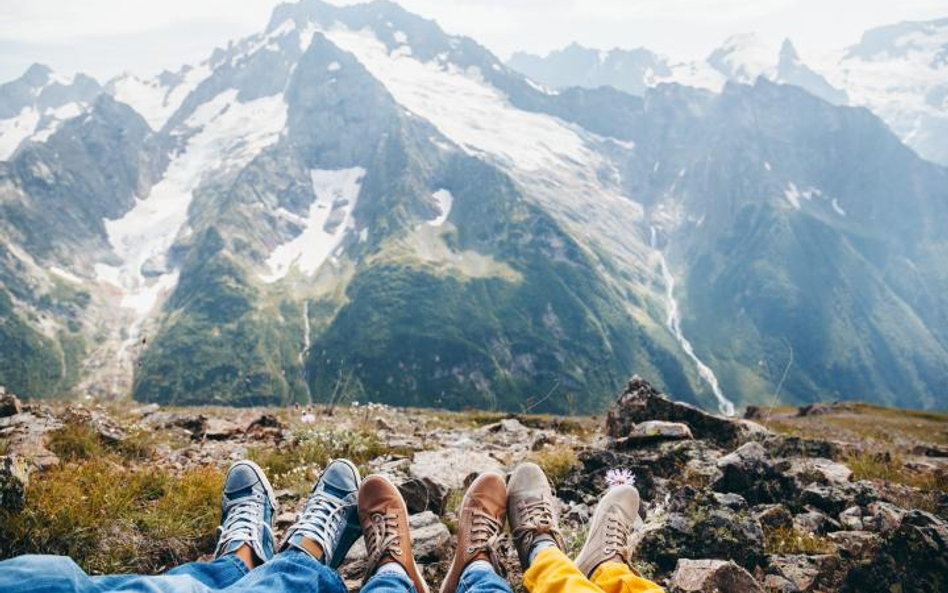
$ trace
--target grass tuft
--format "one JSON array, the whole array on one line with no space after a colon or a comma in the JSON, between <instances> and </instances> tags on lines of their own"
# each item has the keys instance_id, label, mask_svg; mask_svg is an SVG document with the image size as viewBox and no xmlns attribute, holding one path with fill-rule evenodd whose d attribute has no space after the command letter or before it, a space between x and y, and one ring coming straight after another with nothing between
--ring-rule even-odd
<instances>
[{"instance_id":1,"label":"grass tuft","mask_svg":"<svg viewBox=\"0 0 948 593\"><path fill-rule=\"evenodd\" d=\"M25 553L44 553L70 556L89 573L137 572L146 573L158 572L180 561L211 552L214 544L213 535L219 520L219 499L224 475L219 469L207 467L193 468L176 477L159 467L127 469L107 457L71 461L37 475L27 488L27 502L24 510L17 515L0 508L0 557L10 557ZM84 439L74 440L63 438L59 444L89 443ZM81 454L85 450L73 448L71 452Z\"/></svg>"},{"instance_id":2,"label":"grass tuft","mask_svg":"<svg viewBox=\"0 0 948 593\"><path fill-rule=\"evenodd\" d=\"M100 437L93 427L85 423L73 423L51 433L48 438L48 448L62 460L79 460L99 458L105 454L105 448Z\"/></svg>"},{"instance_id":3,"label":"grass tuft","mask_svg":"<svg viewBox=\"0 0 948 593\"><path fill-rule=\"evenodd\" d=\"M559 444L561 445L547 445L542 449L531 454L529 460L535 463L541 467L555 487L560 486L572 469L580 464L579 459L576 452L570 446Z\"/></svg>"},{"instance_id":4,"label":"grass tuft","mask_svg":"<svg viewBox=\"0 0 948 593\"><path fill-rule=\"evenodd\" d=\"M768 554L825 554L832 551L832 544L824 537L790 527L778 527L765 530L765 549Z\"/></svg>"}]
</instances>

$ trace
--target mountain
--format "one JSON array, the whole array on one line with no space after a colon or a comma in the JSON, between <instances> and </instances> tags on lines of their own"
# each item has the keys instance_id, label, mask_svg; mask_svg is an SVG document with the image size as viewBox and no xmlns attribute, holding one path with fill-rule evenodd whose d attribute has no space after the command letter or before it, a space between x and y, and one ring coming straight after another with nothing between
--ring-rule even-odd
<instances>
[{"instance_id":1,"label":"mountain","mask_svg":"<svg viewBox=\"0 0 948 593\"><path fill-rule=\"evenodd\" d=\"M46 66L34 64L19 79L0 85L0 160L7 160L25 140L41 141L47 139L63 122L84 112L103 90L93 78L81 74L71 77L59 75Z\"/></svg>"},{"instance_id":2,"label":"mountain","mask_svg":"<svg viewBox=\"0 0 948 593\"><path fill-rule=\"evenodd\" d=\"M44 141L26 143L0 167L0 289L4 361L0 382L36 397L71 392L163 403L249 405L346 399L413 405L566 411L599 411L633 371L648 377L678 398L724 412L778 395L790 402L854 398L937 408L948 372L948 279L944 272L946 197L946 169L918 159L867 110L833 106L791 85L728 83L718 92L665 83L636 96L609 87L550 90L536 85L475 43L385 1L346 7L306 0L276 7L265 31L216 50L203 63L146 81L126 76L113 80L85 113L64 122ZM807 72L787 49L783 72L805 78Z\"/></svg>"},{"instance_id":3,"label":"mountain","mask_svg":"<svg viewBox=\"0 0 948 593\"><path fill-rule=\"evenodd\" d=\"M943 164L948 164L948 18L924 22L905 22L866 31L859 43L825 57L821 69L836 87L846 90L853 104L867 107L877 114L909 145L925 158Z\"/></svg>"},{"instance_id":4,"label":"mountain","mask_svg":"<svg viewBox=\"0 0 948 593\"><path fill-rule=\"evenodd\" d=\"M735 35L727 39L704 60L680 63L642 48L629 51L618 49L607 51L583 48L575 44L543 57L520 52L510 58L509 66L552 90L576 86L591 88L609 86L640 96L660 83L673 82L720 92L727 81L752 84L761 76L778 83L797 86L830 103L867 107L883 119L896 134L924 158L948 166L948 90L948 18L925 22L906 22L867 31L859 44L804 61L790 40L785 40L779 49L752 33Z\"/></svg>"}]
</instances>

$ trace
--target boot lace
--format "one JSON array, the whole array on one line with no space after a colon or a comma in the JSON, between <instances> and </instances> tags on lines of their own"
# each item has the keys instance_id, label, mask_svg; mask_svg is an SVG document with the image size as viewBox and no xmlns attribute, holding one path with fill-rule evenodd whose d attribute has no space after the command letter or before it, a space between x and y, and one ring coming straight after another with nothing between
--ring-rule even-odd
<instances>
[{"instance_id":1,"label":"boot lace","mask_svg":"<svg viewBox=\"0 0 948 593\"><path fill-rule=\"evenodd\" d=\"M364 537L368 554L368 560L366 572L367 579L374 574L379 562L388 555L402 556L403 552L399 531L398 515L391 512L385 513L374 513L371 517L371 522L368 529L364 530Z\"/></svg>"},{"instance_id":2,"label":"boot lace","mask_svg":"<svg viewBox=\"0 0 948 593\"><path fill-rule=\"evenodd\" d=\"M523 500L518 503L518 510L523 518L523 522L518 527L514 529L512 535L519 549L529 551L539 535L547 535L551 537L560 549L564 549L565 545L562 534L556 525L551 502L543 498L532 500Z\"/></svg>"},{"instance_id":3,"label":"boot lace","mask_svg":"<svg viewBox=\"0 0 948 593\"><path fill-rule=\"evenodd\" d=\"M502 524L483 511L475 510L472 517L471 540L466 550L468 555L473 555L480 552L486 553L495 572L502 576L506 576L506 566L501 562L500 543L502 536Z\"/></svg>"},{"instance_id":4,"label":"boot lace","mask_svg":"<svg viewBox=\"0 0 948 593\"><path fill-rule=\"evenodd\" d=\"M608 519L605 523L605 529L604 546L603 551L606 556L613 556L621 559L624 563L628 564L630 560L629 539L632 527L626 520L624 516L620 511L614 509L608 514Z\"/></svg>"}]
</instances>

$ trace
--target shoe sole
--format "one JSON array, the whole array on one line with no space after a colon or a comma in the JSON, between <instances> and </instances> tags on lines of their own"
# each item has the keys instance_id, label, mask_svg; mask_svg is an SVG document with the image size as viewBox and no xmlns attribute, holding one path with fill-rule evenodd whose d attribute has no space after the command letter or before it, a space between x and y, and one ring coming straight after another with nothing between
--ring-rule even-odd
<instances>
[{"instance_id":1,"label":"shoe sole","mask_svg":"<svg viewBox=\"0 0 948 593\"><path fill-rule=\"evenodd\" d=\"M264 471L255 462L248 460L242 460L232 464L228 470L228 475L236 467L242 465L249 466L258 476L263 484L273 511L273 516L277 515L278 505L274 490Z\"/></svg>"},{"instance_id":2,"label":"shoe sole","mask_svg":"<svg viewBox=\"0 0 948 593\"><path fill-rule=\"evenodd\" d=\"M409 544L412 548L412 552L411 556L414 567L419 576L424 587L424 591L418 591L415 593L430 593L430 587L425 579L421 567L414 561L414 546L412 541L410 539ZM406 519L411 519L404 499L399 493L399 503ZM385 476L380 474L375 474L375 477L383 480L394 489L398 491L397 486L389 479ZM409 578L414 584L414 579ZM411 530L409 526L409 536ZM415 583L416 587L417 589L417 583Z\"/></svg>"}]
</instances>

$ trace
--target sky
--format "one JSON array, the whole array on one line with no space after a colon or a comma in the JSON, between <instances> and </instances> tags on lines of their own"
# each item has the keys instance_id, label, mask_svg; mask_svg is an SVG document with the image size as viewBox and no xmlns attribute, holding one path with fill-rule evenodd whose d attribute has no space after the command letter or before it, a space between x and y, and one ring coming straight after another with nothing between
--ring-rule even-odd
<instances>
[{"instance_id":1,"label":"sky","mask_svg":"<svg viewBox=\"0 0 948 593\"><path fill-rule=\"evenodd\" d=\"M791 38L804 59L857 43L864 29L902 21L948 17L948 2L942 0L640 0L398 0L407 9L437 21L449 33L469 35L505 59L517 49L542 54L575 41L589 47L602 48L643 46L681 60L703 58L732 33L756 32L776 46L785 38ZM205 59L213 48L264 29L276 0L0 0L0 82L16 78L33 62L44 63L63 73L86 72L104 81L124 71L146 76ZM332 0L336 4L354 4L349 0Z\"/></svg>"}]
</instances>

